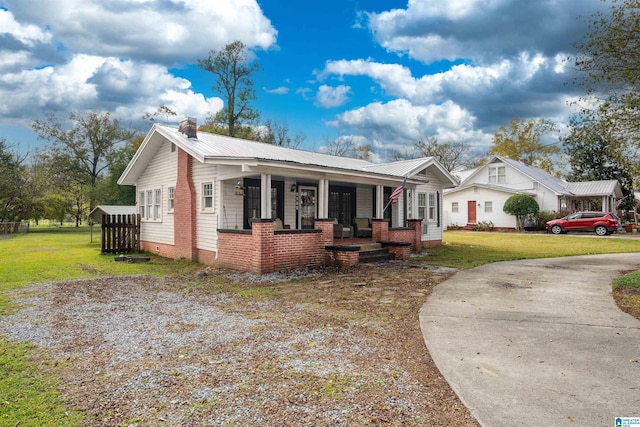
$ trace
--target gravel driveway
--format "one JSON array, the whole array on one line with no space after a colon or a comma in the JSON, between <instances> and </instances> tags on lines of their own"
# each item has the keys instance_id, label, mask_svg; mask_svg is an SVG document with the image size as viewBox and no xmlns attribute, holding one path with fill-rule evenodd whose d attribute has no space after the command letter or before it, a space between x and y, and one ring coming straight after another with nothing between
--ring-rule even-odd
<instances>
[{"instance_id":1,"label":"gravel driveway","mask_svg":"<svg viewBox=\"0 0 640 427\"><path fill-rule=\"evenodd\" d=\"M302 275L288 282L259 282L255 276L235 275L210 269L204 278L162 278L146 276L123 276L33 285L8 294L20 307L13 315L0 318L0 333L12 340L32 342L38 346L34 352L42 370L63 378L60 394L86 415L83 425L285 425L350 426L357 425L477 425L435 367L423 343L418 323L418 311L434 285L450 275L452 271L431 271L399 264L358 268L350 272L322 271Z\"/></svg>"}]
</instances>

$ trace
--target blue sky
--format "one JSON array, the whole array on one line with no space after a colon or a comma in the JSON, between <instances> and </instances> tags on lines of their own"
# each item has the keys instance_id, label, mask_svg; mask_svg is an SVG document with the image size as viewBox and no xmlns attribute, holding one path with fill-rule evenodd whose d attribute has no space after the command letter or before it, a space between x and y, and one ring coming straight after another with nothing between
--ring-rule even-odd
<instances>
[{"instance_id":1,"label":"blue sky","mask_svg":"<svg viewBox=\"0 0 640 427\"><path fill-rule=\"evenodd\" d=\"M569 104L582 94L582 89L571 84L575 73L567 59L575 53L573 44L581 40L587 28L583 16L609 7L598 0L385 0L327 0L320 2L281 0L0 0L0 136L23 151L34 151L46 145L30 131L31 124L49 111L64 119L73 111L107 111L144 133L150 127L140 119L163 103L178 113L178 117L195 116L200 122L223 106L218 94L212 92L213 76L194 65L199 60L237 38L249 47L264 70L255 75L256 105L263 118L288 124L291 132L305 134L304 149L319 150L329 141L339 139L373 146L374 160L384 160L390 150L404 150L420 139L435 136L441 141L465 140L478 154L487 149L497 128L514 117L551 119L562 128L573 111Z\"/></svg>"}]
</instances>

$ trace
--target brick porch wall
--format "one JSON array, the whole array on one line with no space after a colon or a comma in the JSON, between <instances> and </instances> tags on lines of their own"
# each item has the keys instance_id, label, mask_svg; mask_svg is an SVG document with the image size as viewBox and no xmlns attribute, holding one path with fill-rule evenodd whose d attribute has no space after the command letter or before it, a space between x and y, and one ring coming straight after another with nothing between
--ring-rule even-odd
<instances>
[{"instance_id":1,"label":"brick porch wall","mask_svg":"<svg viewBox=\"0 0 640 427\"><path fill-rule=\"evenodd\" d=\"M223 267L231 268L246 271L253 271L253 255L251 250L253 243L253 238L250 230L221 230L218 234L218 264Z\"/></svg>"},{"instance_id":2,"label":"brick porch wall","mask_svg":"<svg viewBox=\"0 0 640 427\"><path fill-rule=\"evenodd\" d=\"M388 231L389 219L371 219L372 231L372 241L384 241L389 240Z\"/></svg>"},{"instance_id":3,"label":"brick porch wall","mask_svg":"<svg viewBox=\"0 0 640 427\"><path fill-rule=\"evenodd\" d=\"M413 229L414 236L412 241L413 243L412 247L414 251L419 252L423 247L425 242L422 241L422 219L407 219L408 227Z\"/></svg>"},{"instance_id":4,"label":"brick porch wall","mask_svg":"<svg viewBox=\"0 0 640 427\"><path fill-rule=\"evenodd\" d=\"M218 237L218 262L221 266L261 274L275 271L323 265L328 261L325 246L333 243L333 220L316 220L316 229L310 230L274 230L274 222L270 219L253 221L252 230L219 230Z\"/></svg>"}]
</instances>

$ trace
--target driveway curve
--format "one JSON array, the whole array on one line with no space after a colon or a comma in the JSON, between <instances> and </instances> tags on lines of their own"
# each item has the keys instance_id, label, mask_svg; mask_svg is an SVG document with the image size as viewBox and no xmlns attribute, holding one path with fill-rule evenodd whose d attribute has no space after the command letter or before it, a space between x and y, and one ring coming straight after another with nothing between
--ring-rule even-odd
<instances>
[{"instance_id":1,"label":"driveway curve","mask_svg":"<svg viewBox=\"0 0 640 427\"><path fill-rule=\"evenodd\" d=\"M613 426L616 417L640 417L640 321L620 311L611 297L611 281L627 272L640 269L640 254L612 254L606 255L572 257L495 263L460 272L437 286L420 312L420 322L425 341L434 361L448 382L483 426L560 426L565 425L598 426Z\"/></svg>"}]
</instances>

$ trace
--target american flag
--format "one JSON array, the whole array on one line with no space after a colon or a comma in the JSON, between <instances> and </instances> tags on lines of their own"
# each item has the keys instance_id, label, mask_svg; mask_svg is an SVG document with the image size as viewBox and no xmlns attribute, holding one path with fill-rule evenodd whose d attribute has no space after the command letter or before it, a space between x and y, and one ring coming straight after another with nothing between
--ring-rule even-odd
<instances>
[{"instance_id":1,"label":"american flag","mask_svg":"<svg viewBox=\"0 0 640 427\"><path fill-rule=\"evenodd\" d=\"M617 199L614 205L615 210L616 209L618 209L621 204L623 200L624 199Z\"/></svg>"},{"instance_id":2,"label":"american flag","mask_svg":"<svg viewBox=\"0 0 640 427\"><path fill-rule=\"evenodd\" d=\"M396 204L399 198L402 193L406 183L406 176L401 184L401 185L394 190L390 197L390 200L392 204Z\"/></svg>"}]
</instances>

